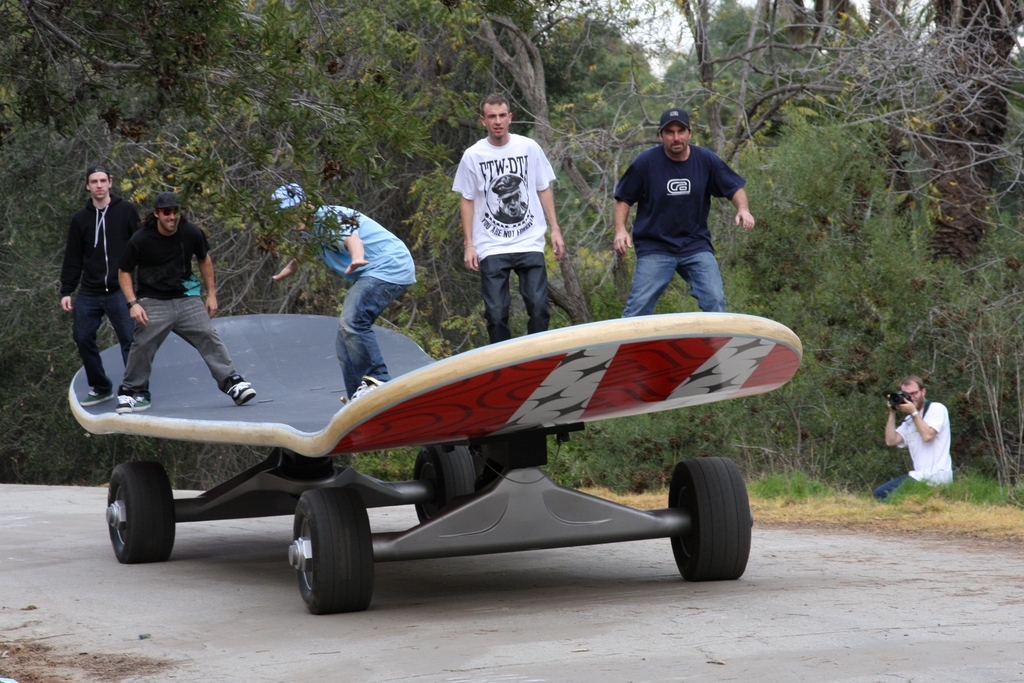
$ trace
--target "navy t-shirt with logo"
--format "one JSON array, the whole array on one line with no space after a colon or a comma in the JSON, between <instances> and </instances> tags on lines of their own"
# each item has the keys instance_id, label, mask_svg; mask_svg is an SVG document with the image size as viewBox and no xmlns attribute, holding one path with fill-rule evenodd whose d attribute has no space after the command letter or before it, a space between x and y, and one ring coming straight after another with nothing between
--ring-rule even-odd
<instances>
[{"instance_id":1,"label":"navy t-shirt with logo","mask_svg":"<svg viewBox=\"0 0 1024 683\"><path fill-rule=\"evenodd\" d=\"M637 207L632 234L635 251L638 257L658 253L676 256L687 256L706 251L714 253L707 221L712 196L730 198L745 185L745 180L710 150L691 144L688 160L680 162L671 160L660 145L638 155L621 178L615 189L615 199Z\"/></svg>"}]
</instances>

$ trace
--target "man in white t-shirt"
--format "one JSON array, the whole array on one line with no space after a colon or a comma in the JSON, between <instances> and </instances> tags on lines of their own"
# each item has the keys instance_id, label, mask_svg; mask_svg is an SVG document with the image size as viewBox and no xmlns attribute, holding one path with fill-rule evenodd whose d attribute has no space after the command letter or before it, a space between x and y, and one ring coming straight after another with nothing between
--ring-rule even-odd
<instances>
[{"instance_id":1,"label":"man in white t-shirt","mask_svg":"<svg viewBox=\"0 0 1024 683\"><path fill-rule=\"evenodd\" d=\"M951 483L953 476L950 452L951 436L948 412L943 404L926 400L926 389L920 376L910 375L901 382L900 388L910 399L905 396L894 406L892 401L887 400L888 418L885 430L886 445L909 449L914 467L908 474L904 474L876 488L873 493L875 498L883 500L893 493L908 478L934 485ZM900 424L896 426L896 412L903 413Z\"/></svg>"},{"instance_id":2,"label":"man in white t-shirt","mask_svg":"<svg viewBox=\"0 0 1024 683\"><path fill-rule=\"evenodd\" d=\"M550 226L552 247L557 260L562 258L566 248L555 215L553 194L550 184L556 177L542 149L532 139L508 132L512 117L506 97L492 94L481 103L481 122L487 131L487 137L474 144L463 155L453 183L453 190L462 194L460 213L464 236L464 263L468 269L480 272L488 334L491 344L509 339L510 277L514 270L519 280L519 288L529 317L528 334L547 330L549 321L547 279L544 257L545 235Z\"/></svg>"}]
</instances>

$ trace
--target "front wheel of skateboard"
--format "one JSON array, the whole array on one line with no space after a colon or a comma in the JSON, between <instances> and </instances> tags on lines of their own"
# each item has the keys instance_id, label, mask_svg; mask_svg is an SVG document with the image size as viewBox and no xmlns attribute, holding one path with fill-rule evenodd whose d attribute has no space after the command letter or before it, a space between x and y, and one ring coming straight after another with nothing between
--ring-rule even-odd
<instances>
[{"instance_id":1,"label":"front wheel of skateboard","mask_svg":"<svg viewBox=\"0 0 1024 683\"><path fill-rule=\"evenodd\" d=\"M175 513L171 485L163 466L154 462L129 462L116 466L111 476L108 491L108 505L106 514L110 536L116 557L121 563L130 564L167 561L173 548L175 535Z\"/></svg>"},{"instance_id":2,"label":"front wheel of skateboard","mask_svg":"<svg viewBox=\"0 0 1024 683\"><path fill-rule=\"evenodd\" d=\"M739 470L733 461L727 458L710 457L679 462L674 469L669 492L669 507L685 509L690 513L691 527L688 534L671 539L673 553L680 572L687 581L708 581L737 579L744 573L749 556L751 537L751 516L746 488Z\"/></svg>"},{"instance_id":3,"label":"front wheel of skateboard","mask_svg":"<svg viewBox=\"0 0 1024 683\"><path fill-rule=\"evenodd\" d=\"M432 481L435 491L434 500L428 503L417 504L415 508L420 522L424 522L433 517L456 497L474 493L476 476L472 454L466 446L457 446L448 451L443 445L432 445L421 448L414 467L414 479Z\"/></svg>"},{"instance_id":4,"label":"front wheel of skateboard","mask_svg":"<svg viewBox=\"0 0 1024 683\"><path fill-rule=\"evenodd\" d=\"M314 614L326 614L362 611L368 608L372 596L374 572L372 537L366 507L358 492L345 488L311 489L303 493L296 509L293 530L294 541L289 550L289 559L298 572L298 582L300 593L309 611Z\"/></svg>"}]
</instances>

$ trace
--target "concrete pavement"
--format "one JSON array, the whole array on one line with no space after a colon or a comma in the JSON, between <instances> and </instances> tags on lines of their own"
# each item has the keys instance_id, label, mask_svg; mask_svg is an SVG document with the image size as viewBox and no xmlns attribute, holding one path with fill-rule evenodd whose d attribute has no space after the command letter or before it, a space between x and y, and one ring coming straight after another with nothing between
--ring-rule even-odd
<instances>
[{"instance_id":1,"label":"concrete pavement","mask_svg":"<svg viewBox=\"0 0 1024 683\"><path fill-rule=\"evenodd\" d=\"M706 681L983 682L1024 681L1024 557L1013 548L930 537L887 538L830 531L755 529L750 563L740 581L690 584L679 578L667 540L473 557L377 564L373 603L367 612L316 617L307 613L285 557L291 534L291 517L180 524L170 562L126 567L115 560L104 521L105 489L2 485L0 489L0 642L43 642L61 652L144 656L172 663L157 674L122 674L120 680L220 682L317 680L433 682L538 681ZM412 508L371 509L373 531L400 530L416 523Z\"/></svg>"}]
</instances>

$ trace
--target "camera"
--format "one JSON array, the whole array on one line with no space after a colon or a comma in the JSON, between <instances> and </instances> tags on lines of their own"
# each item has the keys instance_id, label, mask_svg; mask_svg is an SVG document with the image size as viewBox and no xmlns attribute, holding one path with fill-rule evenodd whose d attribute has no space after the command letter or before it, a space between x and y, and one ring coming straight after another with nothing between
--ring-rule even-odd
<instances>
[{"instance_id":1,"label":"camera","mask_svg":"<svg viewBox=\"0 0 1024 683\"><path fill-rule=\"evenodd\" d=\"M888 400L889 406L895 411L901 404L905 402L913 402L911 395L907 392L903 391L897 391L895 392L891 392L886 395Z\"/></svg>"}]
</instances>

